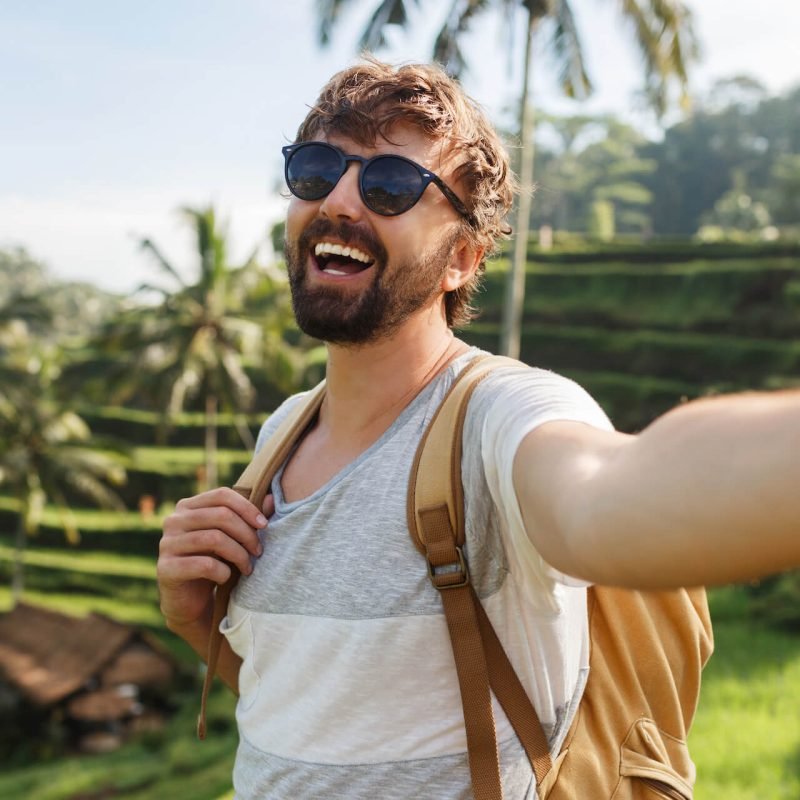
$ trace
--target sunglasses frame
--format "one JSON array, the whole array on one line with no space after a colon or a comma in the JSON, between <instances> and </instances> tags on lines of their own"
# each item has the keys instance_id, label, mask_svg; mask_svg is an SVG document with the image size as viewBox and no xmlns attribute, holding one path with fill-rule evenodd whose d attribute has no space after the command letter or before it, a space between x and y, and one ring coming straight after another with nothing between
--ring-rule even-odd
<instances>
[{"instance_id":1,"label":"sunglasses frame","mask_svg":"<svg viewBox=\"0 0 800 800\"><path fill-rule=\"evenodd\" d=\"M458 213L473 225L473 217L463 203L441 178L416 162L403 156L389 153L377 155L369 158L345 153L339 148L327 142L315 141L304 141L285 146L281 149L285 159L284 173L287 186L292 194L300 199L312 202L326 197L344 176L350 163L355 161L361 165L358 184L361 200L369 210L382 216L398 216L408 211L418 203L428 186L432 183L436 185ZM419 194L408 207L393 213L386 213L373 209L366 197L363 182L365 173L372 164L387 159L398 160L411 165L419 175L422 182ZM295 153L310 146L323 147L333 152L339 158L340 173L330 190L316 197L304 199L293 190L289 177L289 164Z\"/></svg>"}]
</instances>

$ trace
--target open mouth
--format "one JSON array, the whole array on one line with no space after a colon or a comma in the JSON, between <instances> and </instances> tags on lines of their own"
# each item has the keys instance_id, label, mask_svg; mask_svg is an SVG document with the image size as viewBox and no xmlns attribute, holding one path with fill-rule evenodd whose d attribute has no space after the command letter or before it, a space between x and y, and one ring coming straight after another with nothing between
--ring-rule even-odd
<instances>
[{"instance_id":1,"label":"open mouth","mask_svg":"<svg viewBox=\"0 0 800 800\"><path fill-rule=\"evenodd\" d=\"M330 242L318 242L314 248L314 256L318 269L327 275L336 276L345 276L359 273L371 267L375 259L365 252L358 248Z\"/></svg>"}]
</instances>

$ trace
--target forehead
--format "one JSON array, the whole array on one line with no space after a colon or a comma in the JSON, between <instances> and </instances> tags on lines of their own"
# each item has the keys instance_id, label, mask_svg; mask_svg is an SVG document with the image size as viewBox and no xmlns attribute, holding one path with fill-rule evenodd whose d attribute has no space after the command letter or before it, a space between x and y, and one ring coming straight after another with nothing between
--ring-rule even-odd
<instances>
[{"instance_id":1,"label":"forehead","mask_svg":"<svg viewBox=\"0 0 800 800\"><path fill-rule=\"evenodd\" d=\"M373 141L359 141L345 134L334 131L320 131L315 138L335 145L347 154L368 157L381 154L394 154L404 156L440 174L453 171L457 160L457 154L449 140L442 138L432 138L413 125L396 124L383 135L377 135Z\"/></svg>"}]
</instances>

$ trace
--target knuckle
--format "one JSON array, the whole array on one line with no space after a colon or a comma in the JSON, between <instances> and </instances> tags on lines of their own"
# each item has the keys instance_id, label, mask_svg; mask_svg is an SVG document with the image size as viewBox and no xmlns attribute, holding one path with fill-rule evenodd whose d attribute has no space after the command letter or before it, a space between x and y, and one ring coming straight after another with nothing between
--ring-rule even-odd
<instances>
[{"instance_id":1,"label":"knuckle","mask_svg":"<svg viewBox=\"0 0 800 800\"><path fill-rule=\"evenodd\" d=\"M205 559L201 569L203 576L209 580L220 583L225 581L230 573L230 568L221 561L210 557Z\"/></svg>"},{"instance_id":2,"label":"knuckle","mask_svg":"<svg viewBox=\"0 0 800 800\"><path fill-rule=\"evenodd\" d=\"M219 510L221 521L225 527L229 527L233 525L238 521L239 517L237 513L226 506L222 506Z\"/></svg>"},{"instance_id":3,"label":"knuckle","mask_svg":"<svg viewBox=\"0 0 800 800\"><path fill-rule=\"evenodd\" d=\"M214 529L208 529L196 533L196 543L199 549L206 550L213 550L223 542L226 537L221 531Z\"/></svg>"}]
</instances>

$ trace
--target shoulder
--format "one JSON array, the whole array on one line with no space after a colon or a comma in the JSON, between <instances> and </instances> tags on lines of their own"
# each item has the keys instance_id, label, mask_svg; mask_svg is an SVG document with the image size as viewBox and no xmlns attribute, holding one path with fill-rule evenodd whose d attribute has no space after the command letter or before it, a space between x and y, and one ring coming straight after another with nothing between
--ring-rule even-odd
<instances>
[{"instance_id":1,"label":"shoulder","mask_svg":"<svg viewBox=\"0 0 800 800\"><path fill-rule=\"evenodd\" d=\"M292 395L281 403L276 410L271 413L261 427L256 442L255 451L258 452L264 444L277 429L280 424L285 418L310 392L310 390Z\"/></svg>"},{"instance_id":2,"label":"shoulder","mask_svg":"<svg viewBox=\"0 0 800 800\"><path fill-rule=\"evenodd\" d=\"M586 585L553 568L543 559L523 521L513 479L515 455L528 434L549 422L562 421L579 422L607 431L614 429L600 406L582 386L562 375L521 364L513 366L502 366L494 370L477 386L468 406L464 432L464 451L467 455L469 470L481 470L500 522L500 528L511 571L517 576L529 602L540 608L555 608L558 604L556 587L582 587Z\"/></svg>"},{"instance_id":3,"label":"shoulder","mask_svg":"<svg viewBox=\"0 0 800 800\"><path fill-rule=\"evenodd\" d=\"M476 389L468 408L468 420L472 416L472 425L480 425L483 439L503 438L512 432L517 443L528 433L546 422L559 420L583 422L609 431L614 427L601 407L584 388L571 379L553 372L521 364L517 366L503 366L492 371Z\"/></svg>"}]
</instances>

